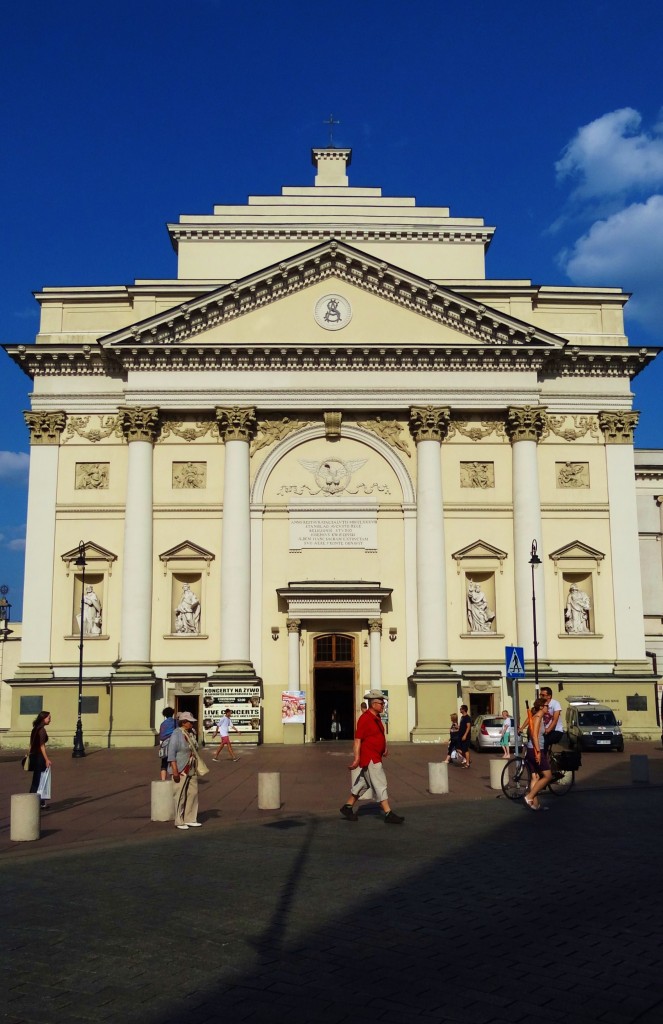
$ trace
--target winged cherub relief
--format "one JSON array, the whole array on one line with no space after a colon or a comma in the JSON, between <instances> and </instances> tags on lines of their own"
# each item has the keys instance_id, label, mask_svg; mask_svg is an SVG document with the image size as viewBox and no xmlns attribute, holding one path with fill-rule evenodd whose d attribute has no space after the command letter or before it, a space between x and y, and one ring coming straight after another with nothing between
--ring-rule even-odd
<instances>
[{"instance_id":1,"label":"winged cherub relief","mask_svg":"<svg viewBox=\"0 0 663 1024\"><path fill-rule=\"evenodd\" d=\"M371 494L375 490L389 495L389 486L376 483L371 485L359 484L353 489L349 487L353 474L366 464L367 459L342 460L336 457L331 457L323 460L310 460L302 459L298 460L301 466L313 475L317 487L314 491L309 485L285 485L280 488L278 494L291 494L303 495L305 492L312 496L323 494L333 496L344 493L351 495L362 493Z\"/></svg>"}]
</instances>

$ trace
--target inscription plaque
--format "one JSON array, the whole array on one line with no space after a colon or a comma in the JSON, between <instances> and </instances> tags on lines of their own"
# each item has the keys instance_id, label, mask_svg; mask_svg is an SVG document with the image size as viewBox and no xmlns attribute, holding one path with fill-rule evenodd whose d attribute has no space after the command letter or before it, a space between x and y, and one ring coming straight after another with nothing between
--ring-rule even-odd
<instances>
[{"instance_id":1,"label":"inscription plaque","mask_svg":"<svg viewBox=\"0 0 663 1024\"><path fill-rule=\"evenodd\" d=\"M290 519L290 550L317 548L360 549L377 549L377 517L351 517L337 518L309 517L305 518Z\"/></svg>"}]
</instances>

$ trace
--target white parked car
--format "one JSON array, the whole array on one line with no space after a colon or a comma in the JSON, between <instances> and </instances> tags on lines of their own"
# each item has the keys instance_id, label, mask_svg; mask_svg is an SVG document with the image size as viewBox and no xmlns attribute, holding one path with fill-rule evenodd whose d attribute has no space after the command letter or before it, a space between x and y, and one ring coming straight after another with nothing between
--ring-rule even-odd
<instances>
[{"instance_id":1,"label":"white parked car","mask_svg":"<svg viewBox=\"0 0 663 1024\"><path fill-rule=\"evenodd\" d=\"M470 739L471 745L476 751L495 750L500 748L500 741L504 720L501 716L489 715L479 715L474 721L471 728ZM510 746L514 747L514 720L511 719L511 729Z\"/></svg>"}]
</instances>

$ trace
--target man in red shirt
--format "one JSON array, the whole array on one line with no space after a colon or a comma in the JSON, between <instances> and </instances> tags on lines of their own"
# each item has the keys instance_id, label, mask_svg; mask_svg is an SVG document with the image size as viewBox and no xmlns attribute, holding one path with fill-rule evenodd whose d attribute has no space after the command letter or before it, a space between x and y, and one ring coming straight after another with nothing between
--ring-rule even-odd
<instances>
[{"instance_id":1,"label":"man in red shirt","mask_svg":"<svg viewBox=\"0 0 663 1024\"><path fill-rule=\"evenodd\" d=\"M382 759L388 753L384 726L381 717L385 702L385 697L381 690L371 690L364 696L368 703L368 710L361 715L357 723L354 742L353 761L349 767L352 770L357 768L361 769L353 785L347 801L340 809L340 813L348 820L355 822L359 820L353 809L357 801L368 789L372 789L385 814L385 823L402 824L405 819L391 810L388 799L386 778L382 764Z\"/></svg>"}]
</instances>

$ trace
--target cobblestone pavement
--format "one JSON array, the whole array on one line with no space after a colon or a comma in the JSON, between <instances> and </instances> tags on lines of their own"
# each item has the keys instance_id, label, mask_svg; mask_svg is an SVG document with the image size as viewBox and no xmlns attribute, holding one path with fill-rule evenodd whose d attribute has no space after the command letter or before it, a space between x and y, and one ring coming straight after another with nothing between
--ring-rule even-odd
<instances>
[{"instance_id":1,"label":"cobblestone pavement","mask_svg":"<svg viewBox=\"0 0 663 1024\"><path fill-rule=\"evenodd\" d=\"M559 1024L657 1024L663 1016L660 912L661 786L628 787L618 755L586 755L587 779L566 797L548 797L549 813L534 813L486 788L487 760L477 760L476 771L453 775L451 798L427 796L421 775L432 751L395 747L389 769L395 806L408 816L403 827L387 827L372 805L363 806L358 824L343 821L337 811L345 791L344 754L328 749L259 748L236 764L214 765L215 775L201 786L202 829L179 833L171 825L145 822L145 779L136 773L152 766L153 751L105 751L71 764L64 752L55 754L61 797L43 819L44 836L38 843L12 844L2 838L0 886L4 911L1 1024L203 1024L223 1019L254 1022L436 1022L455 1024ZM284 767L284 808L275 813L252 811L256 769L277 770ZM0 765L0 797L26 788L15 758ZM662 752L651 747L653 781Z\"/></svg>"}]
</instances>

